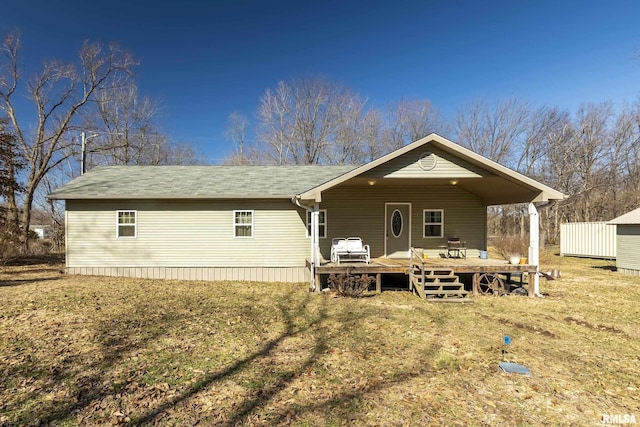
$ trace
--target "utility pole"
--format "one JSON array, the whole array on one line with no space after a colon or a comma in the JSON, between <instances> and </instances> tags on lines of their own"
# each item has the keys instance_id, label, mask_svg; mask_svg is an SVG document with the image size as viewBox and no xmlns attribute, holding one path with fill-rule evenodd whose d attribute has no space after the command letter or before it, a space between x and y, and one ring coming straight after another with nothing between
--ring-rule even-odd
<instances>
[{"instance_id":1,"label":"utility pole","mask_svg":"<svg viewBox=\"0 0 640 427\"><path fill-rule=\"evenodd\" d=\"M98 136L98 134L94 134L92 135L86 136L85 131L81 132L81 174L84 174L86 171L86 142L91 138Z\"/></svg>"},{"instance_id":2,"label":"utility pole","mask_svg":"<svg viewBox=\"0 0 640 427\"><path fill-rule=\"evenodd\" d=\"M81 174L85 173L86 153L86 139L85 132L81 132Z\"/></svg>"}]
</instances>

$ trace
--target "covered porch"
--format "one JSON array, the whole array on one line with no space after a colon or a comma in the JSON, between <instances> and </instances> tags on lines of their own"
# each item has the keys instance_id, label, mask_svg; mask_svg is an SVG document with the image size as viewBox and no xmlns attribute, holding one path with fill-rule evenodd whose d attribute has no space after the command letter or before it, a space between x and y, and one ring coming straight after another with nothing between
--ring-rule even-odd
<instances>
[{"instance_id":1,"label":"covered porch","mask_svg":"<svg viewBox=\"0 0 640 427\"><path fill-rule=\"evenodd\" d=\"M376 290L381 291L385 285L385 276L407 274L409 289L423 296L440 291L440 295L465 295L470 292L480 293L482 281L501 276L511 279L514 275L528 278L527 295L538 296L539 240L539 222L537 206L565 198L563 194L441 137L433 134L305 192L294 196L292 202L307 211L310 251L307 263L310 272L311 288L320 293L323 286L322 277L335 273L368 274L376 277ZM487 206L524 203L528 205L529 229L529 247L518 256L528 257L528 265L513 265L500 259L484 259L479 256L487 251ZM350 235L359 239L370 248L371 263L341 263L337 265L327 261L335 239L349 239ZM458 246L452 247L450 243L458 241ZM421 252L419 257L414 252L414 248Z\"/></svg>"}]
</instances>

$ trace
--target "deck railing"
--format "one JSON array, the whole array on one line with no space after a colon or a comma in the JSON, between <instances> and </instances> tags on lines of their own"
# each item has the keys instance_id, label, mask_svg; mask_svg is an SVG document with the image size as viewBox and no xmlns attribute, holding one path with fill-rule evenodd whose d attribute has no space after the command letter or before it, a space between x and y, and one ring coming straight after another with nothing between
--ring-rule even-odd
<instances>
[{"instance_id":1,"label":"deck railing","mask_svg":"<svg viewBox=\"0 0 640 427\"><path fill-rule=\"evenodd\" d=\"M425 298L424 291L424 286L419 285L420 283L425 284L425 263L423 255L424 250L412 247L410 249L411 258L410 256L409 275L409 279L410 287L413 292L418 294L421 298ZM419 271L420 279L417 279L416 274L417 269Z\"/></svg>"}]
</instances>

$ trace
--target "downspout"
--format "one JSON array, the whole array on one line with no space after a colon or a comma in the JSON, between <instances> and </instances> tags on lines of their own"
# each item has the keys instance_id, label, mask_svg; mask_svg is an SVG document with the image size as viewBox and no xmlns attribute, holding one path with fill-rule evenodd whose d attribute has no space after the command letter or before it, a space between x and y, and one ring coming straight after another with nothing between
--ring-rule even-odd
<instances>
[{"instance_id":1,"label":"downspout","mask_svg":"<svg viewBox=\"0 0 640 427\"><path fill-rule=\"evenodd\" d=\"M317 204L312 207L302 204L300 200L300 196L296 194L291 200L295 205L311 213L311 247L310 254L311 252L310 267L310 288L318 293L321 290L316 286L315 279L315 272L316 264L320 261L316 249L319 234L318 229L318 223Z\"/></svg>"},{"instance_id":2,"label":"downspout","mask_svg":"<svg viewBox=\"0 0 640 427\"><path fill-rule=\"evenodd\" d=\"M534 296L543 297L539 290L539 253L540 249L539 234L539 217L537 209L533 203L529 203L528 207L528 211L530 219L530 243L528 256L530 264L535 265L536 269L536 273L534 276Z\"/></svg>"}]
</instances>

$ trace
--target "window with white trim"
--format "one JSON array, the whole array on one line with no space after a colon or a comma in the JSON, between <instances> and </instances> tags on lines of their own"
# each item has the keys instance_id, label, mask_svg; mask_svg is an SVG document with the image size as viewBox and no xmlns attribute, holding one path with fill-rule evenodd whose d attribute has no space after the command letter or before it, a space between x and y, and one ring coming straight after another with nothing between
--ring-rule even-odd
<instances>
[{"instance_id":1,"label":"window with white trim","mask_svg":"<svg viewBox=\"0 0 640 427\"><path fill-rule=\"evenodd\" d=\"M443 237L444 222L443 217L443 209L431 210L427 210L426 208L423 212L423 238L439 238Z\"/></svg>"},{"instance_id":2,"label":"window with white trim","mask_svg":"<svg viewBox=\"0 0 640 427\"><path fill-rule=\"evenodd\" d=\"M326 222L327 218L327 212L325 209L321 209L318 216L319 238L326 238L327 234L327 226ZM311 237L311 211L307 211L307 237Z\"/></svg>"},{"instance_id":3,"label":"window with white trim","mask_svg":"<svg viewBox=\"0 0 640 427\"><path fill-rule=\"evenodd\" d=\"M117 227L116 234L117 238L133 238L137 237L137 211L133 210L118 210L117 213Z\"/></svg>"},{"instance_id":4,"label":"window with white trim","mask_svg":"<svg viewBox=\"0 0 640 427\"><path fill-rule=\"evenodd\" d=\"M233 210L234 222L234 238L249 238L253 237L253 220L254 212L251 210Z\"/></svg>"}]
</instances>

